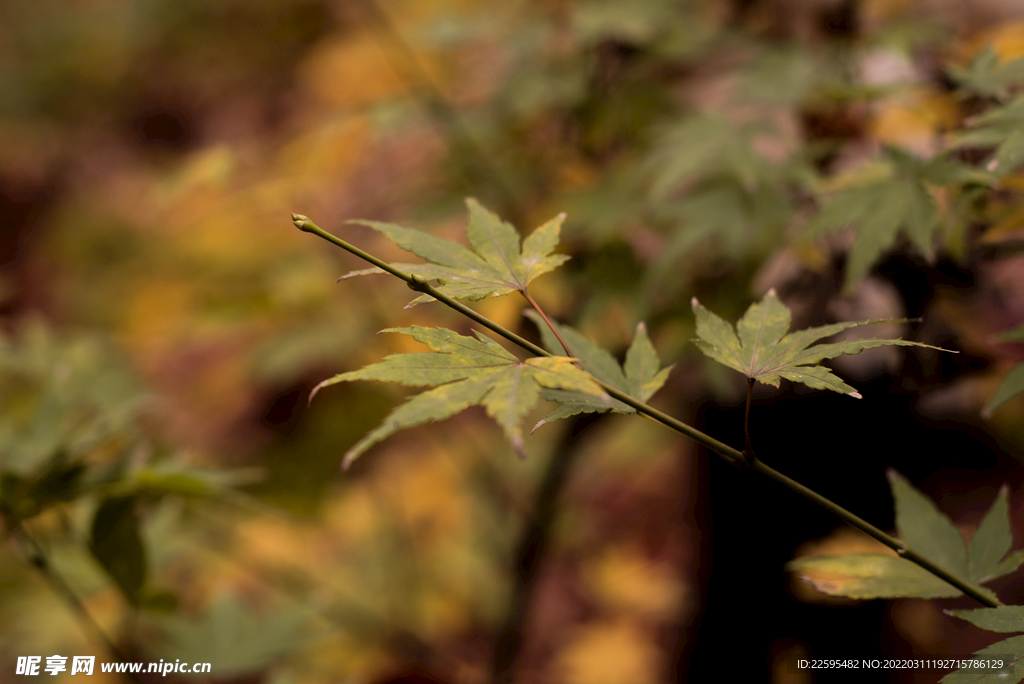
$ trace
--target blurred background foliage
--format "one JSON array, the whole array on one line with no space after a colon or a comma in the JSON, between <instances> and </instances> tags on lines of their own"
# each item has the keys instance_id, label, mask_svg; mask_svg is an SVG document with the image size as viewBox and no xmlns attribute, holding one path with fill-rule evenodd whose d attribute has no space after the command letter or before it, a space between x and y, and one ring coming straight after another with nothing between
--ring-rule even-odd
<instances>
[{"instance_id":1,"label":"blurred background foliage","mask_svg":"<svg viewBox=\"0 0 1024 684\"><path fill-rule=\"evenodd\" d=\"M576 427L555 424L537 431L519 462L491 424L474 412L388 440L342 476L340 457L401 398L390 389L362 384L333 388L305 406L311 387L330 374L359 367L408 344L376 330L412 324L469 326L437 305L402 310L409 292L388 278L333 282L359 263L293 230L288 213L299 211L383 258L402 260L401 252L348 217L398 221L460 240L464 197L473 196L526 231L565 210L567 267L538 281L534 296L553 314L620 354L644 319L664 360L678 363L660 404L684 419L739 401L744 385L694 354L690 297L731 318L774 285L801 326L835 320L924 315L914 339L959 350L956 360L863 354L839 369L857 382L879 377L914 399L901 421L948 420L987 434L1005 457L992 476L1013 481L1024 438L1019 397L981 421L977 415L1024 356L1018 335L996 337L1024 321L1023 176L1024 13L1014 2L898 0L519 0L498 5L469 0L7 0L0 5L0 278L5 337L0 340L0 503L5 543L0 548L0 681L12 680L17 655L96 655L101 659L210 661L217 682L486 682L502 659L518 681L604 684L682 681L701 674L694 644L708 613L711 513L703 455L646 422L619 416ZM808 639L779 628L735 641L751 679L794 682L784 658L813 651ZM875 617L909 653L941 647L944 616L910 607ZM780 566L750 554L736 574L779 576L773 590L795 603L822 600L797 586L788 595ZM502 324L535 336L514 296L481 302L478 309ZM917 478L941 493L953 456L918 460ZM940 503L970 522L976 501L963 493ZM536 576L516 572L533 548L542 553ZM786 556L820 530L780 544ZM743 584L730 587L738 602L753 600ZM714 435L737 445L737 432Z\"/></svg>"}]
</instances>

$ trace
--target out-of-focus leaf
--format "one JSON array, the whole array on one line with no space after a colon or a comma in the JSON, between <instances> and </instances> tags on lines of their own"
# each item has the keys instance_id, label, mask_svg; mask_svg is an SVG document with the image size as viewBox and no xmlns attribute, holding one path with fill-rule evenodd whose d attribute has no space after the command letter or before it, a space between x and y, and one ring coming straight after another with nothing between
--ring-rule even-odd
<instances>
[{"instance_id":1,"label":"out-of-focus leaf","mask_svg":"<svg viewBox=\"0 0 1024 684\"><path fill-rule=\"evenodd\" d=\"M677 614L686 596L686 588L668 564L653 561L637 549L623 548L612 548L583 568L585 583L596 602L610 609L648 618L670 619Z\"/></svg>"},{"instance_id":2,"label":"out-of-focus leaf","mask_svg":"<svg viewBox=\"0 0 1024 684\"><path fill-rule=\"evenodd\" d=\"M767 102L793 106L802 103L810 92L827 74L822 71L822 61L809 51L792 45L779 48L766 49L754 59L743 75L743 86L739 89L742 98L759 102Z\"/></svg>"},{"instance_id":3,"label":"out-of-focus leaf","mask_svg":"<svg viewBox=\"0 0 1024 684\"><path fill-rule=\"evenodd\" d=\"M754 188L760 180L771 177L772 169L768 163L755 154L750 143L751 130L738 131L723 118L708 114L700 114L685 119L667 131L655 145L653 153L646 163L652 174L651 197L658 202L674 194L682 184L699 176L721 175L736 179L746 188Z\"/></svg>"},{"instance_id":4,"label":"out-of-focus leaf","mask_svg":"<svg viewBox=\"0 0 1024 684\"><path fill-rule=\"evenodd\" d=\"M501 296L514 291L525 292L528 284L535 278L556 268L567 260L568 256L550 254L558 244L560 228L566 215L562 214L537 229L524 240L521 248L518 234L513 227L472 199L467 199L470 217L466 232L472 251L456 242L436 237L424 232L392 224L368 221L353 221L375 229L391 239L400 247L428 260L428 264L392 264L397 268L411 274L441 282L439 290L446 295L459 299L479 300L486 297ZM384 272L378 267L348 273L344 277ZM428 295L420 295L410 305L434 300Z\"/></svg>"},{"instance_id":5,"label":"out-of-focus leaf","mask_svg":"<svg viewBox=\"0 0 1024 684\"><path fill-rule=\"evenodd\" d=\"M862 396L819 362L845 354L855 355L867 349L884 346L915 346L938 349L929 345L898 339L878 339L846 340L828 344L809 345L853 327L874 323L895 321L883 320L838 323L789 333L791 314L772 289L762 300L750 306L733 331L733 326L705 308L694 297L692 301L698 338L694 342L705 355L762 383L778 388L781 377L817 389L826 389L858 398Z\"/></svg>"},{"instance_id":6,"label":"out-of-focus leaf","mask_svg":"<svg viewBox=\"0 0 1024 684\"><path fill-rule=\"evenodd\" d=\"M1024 97L1018 97L1005 105L991 108L969 121L969 127L953 138L952 145L957 148L995 148L994 155L984 164L987 170L1000 177L1007 175L1020 165L1024 158Z\"/></svg>"},{"instance_id":7,"label":"out-of-focus leaf","mask_svg":"<svg viewBox=\"0 0 1024 684\"><path fill-rule=\"evenodd\" d=\"M122 370L94 339L82 337L61 340L40 322L30 322L11 337L0 338L0 467L30 479L61 453L66 460L71 460L106 442L132 439L132 425L145 398L129 375Z\"/></svg>"},{"instance_id":8,"label":"out-of-focus leaf","mask_svg":"<svg viewBox=\"0 0 1024 684\"><path fill-rule=\"evenodd\" d=\"M872 554L851 554L836 556L823 556L795 559L787 564L787 569L797 572L820 592L830 595L861 599L892 598L900 597L941 598L959 596L960 591L913 563L894 555Z\"/></svg>"},{"instance_id":9,"label":"out-of-focus leaf","mask_svg":"<svg viewBox=\"0 0 1024 684\"><path fill-rule=\"evenodd\" d=\"M657 0L640 0L627 5L611 0L587 0L574 6L573 19L573 30L578 40L584 43L591 44L604 40L614 40L637 45L643 45L649 43L668 26L679 18L673 16L673 5Z\"/></svg>"},{"instance_id":10,"label":"out-of-focus leaf","mask_svg":"<svg viewBox=\"0 0 1024 684\"><path fill-rule=\"evenodd\" d=\"M699 185L682 198L658 203L653 212L656 219L671 228L667 243L652 267L652 273L658 283L671 282L670 272L678 258L704 243L713 242L720 252L736 260L768 254L778 243L792 210L787 198L780 188L759 184L752 189L745 188L737 179L720 179Z\"/></svg>"},{"instance_id":11,"label":"out-of-focus leaf","mask_svg":"<svg viewBox=\"0 0 1024 684\"><path fill-rule=\"evenodd\" d=\"M482 405L499 424L517 453L523 454L523 441L519 421L540 399L541 388L560 388L605 397L605 393L589 374L575 366L572 359L565 357L532 358L522 361L486 336L476 332L476 338L466 337L449 330L414 326L384 330L405 334L430 347L432 352L390 355L383 361L356 371L341 374L319 384L313 394L325 387L342 382L356 380L380 380L414 386L438 386L414 397L388 415L382 425L373 430L348 451L343 460L343 467L347 467L370 446L400 430L427 422L447 418L473 405Z\"/></svg>"},{"instance_id":12,"label":"out-of-focus leaf","mask_svg":"<svg viewBox=\"0 0 1024 684\"><path fill-rule=\"evenodd\" d=\"M60 453L39 473L30 477L24 477L6 471L0 477L0 509L12 520L22 520L30 518L45 510L52 505L74 500L81 494L83 487L83 478L87 470L86 464L76 461L68 462Z\"/></svg>"},{"instance_id":13,"label":"out-of-focus leaf","mask_svg":"<svg viewBox=\"0 0 1024 684\"><path fill-rule=\"evenodd\" d=\"M153 655L172 661L178 659L196 662L211 662L221 676L239 676L259 671L303 645L302 629L307 617L298 609L282 610L267 616L256 615L234 595L224 594L198 620L179 616L163 616L156 619L156 624L167 640L153 649Z\"/></svg>"},{"instance_id":14,"label":"out-of-focus leaf","mask_svg":"<svg viewBox=\"0 0 1024 684\"><path fill-rule=\"evenodd\" d=\"M1018 364L1009 372L982 411L983 417L988 418L996 410L1004 404L1024 392L1024 364ZM1000 335L998 339L1005 341L1011 341L1024 342L1024 324Z\"/></svg>"},{"instance_id":15,"label":"out-of-focus leaf","mask_svg":"<svg viewBox=\"0 0 1024 684\"><path fill-rule=\"evenodd\" d=\"M166 461L131 470L115 481L106 489L107 493L112 496L153 496L174 495L190 497L203 497L221 493L230 488L252 483L262 479L263 473L258 469L242 469L230 470L193 468L174 461Z\"/></svg>"},{"instance_id":16,"label":"out-of-focus leaf","mask_svg":"<svg viewBox=\"0 0 1024 684\"><path fill-rule=\"evenodd\" d=\"M91 552L114 581L129 603L136 605L146 578L147 567L145 551L139 529L139 522L135 509L135 501L131 496L105 499L96 511L91 528L89 547Z\"/></svg>"},{"instance_id":17,"label":"out-of-focus leaf","mask_svg":"<svg viewBox=\"0 0 1024 684\"><path fill-rule=\"evenodd\" d=\"M557 658L560 675L558 680L570 684L615 684L623 682L634 684L653 684L659 680L659 657L652 634L646 633L636 625L624 621L592 624L581 629L560 652Z\"/></svg>"},{"instance_id":18,"label":"out-of-focus leaf","mask_svg":"<svg viewBox=\"0 0 1024 684\"><path fill-rule=\"evenodd\" d=\"M1017 364L1006 376L1001 383L992 397L982 411L982 415L987 418L991 416L993 412L1012 399L1024 392L1024 364Z\"/></svg>"},{"instance_id":19,"label":"out-of-focus leaf","mask_svg":"<svg viewBox=\"0 0 1024 684\"><path fill-rule=\"evenodd\" d=\"M969 185L990 187L998 180L995 176L984 170L963 163L956 159L955 155L947 152L935 156L920 168L920 179L928 184L944 186L955 185Z\"/></svg>"},{"instance_id":20,"label":"out-of-focus leaf","mask_svg":"<svg viewBox=\"0 0 1024 684\"><path fill-rule=\"evenodd\" d=\"M1009 88L1015 84L1024 82L1024 59L1018 59L1007 62L1001 62L997 53L990 47L982 51L967 67L951 66L948 71L951 77L963 87L983 96L1001 98L1006 96Z\"/></svg>"},{"instance_id":21,"label":"out-of-focus leaf","mask_svg":"<svg viewBox=\"0 0 1024 684\"><path fill-rule=\"evenodd\" d=\"M1001 334L996 338L1003 341L1009 341L1024 342L1024 324Z\"/></svg>"},{"instance_id":22,"label":"out-of-focus leaf","mask_svg":"<svg viewBox=\"0 0 1024 684\"><path fill-rule=\"evenodd\" d=\"M633 340L627 352L624 366L620 366L611 354L570 326L553 323L569 347L569 351L589 373L599 380L641 401L646 401L663 386L672 367L661 368L661 364L643 323L638 324ZM559 407L534 426L533 430L553 421L581 413L612 411L623 413L635 413L633 408L606 395L599 396L574 390L548 388L541 391L542 398L560 403ZM538 326L544 346L553 353L560 353L562 349L561 343L540 317L534 311L527 311L526 315Z\"/></svg>"},{"instance_id":23,"label":"out-of-focus leaf","mask_svg":"<svg viewBox=\"0 0 1024 684\"><path fill-rule=\"evenodd\" d=\"M825 203L823 208L807 225L805 231L809 237L851 226L855 227L856 237L846 265L845 286L848 292L859 282L883 252L895 244L902 232L922 254L929 255L933 252L932 237L938 225L935 202L920 180L920 168L901 171L898 167L915 166L911 163L894 164L889 173L861 182L860 178L851 177L849 185L839 178L833 183L840 187Z\"/></svg>"}]
</instances>

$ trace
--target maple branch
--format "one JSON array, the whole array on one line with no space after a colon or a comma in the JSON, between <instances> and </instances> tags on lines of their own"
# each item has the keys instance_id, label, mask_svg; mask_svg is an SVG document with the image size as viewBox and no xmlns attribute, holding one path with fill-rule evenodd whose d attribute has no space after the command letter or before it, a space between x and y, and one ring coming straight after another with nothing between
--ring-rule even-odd
<instances>
[{"instance_id":1,"label":"maple branch","mask_svg":"<svg viewBox=\"0 0 1024 684\"><path fill-rule=\"evenodd\" d=\"M525 287L521 290L522 295L525 297L532 307L540 316L558 340L568 356L575 358L567 343L547 316L540 306L527 291Z\"/></svg>"},{"instance_id":2,"label":"maple branch","mask_svg":"<svg viewBox=\"0 0 1024 684\"><path fill-rule=\"evenodd\" d=\"M905 542L895 538L829 499L761 462L752 452L744 453L661 411L595 378L595 382L611 397L631 407L638 412L698 442L725 459L730 464L744 466L776 482L831 512L848 524L863 532L893 550L900 556L912 562L988 607L1002 606L1001 602L986 595L981 587L955 576L909 548ZM494 322L431 286L424 278L405 273L343 240L323 230L304 215L292 214L293 224L302 231L312 233L340 247L403 280L414 290L428 295L434 298L537 356L550 357L554 355Z\"/></svg>"}]
</instances>

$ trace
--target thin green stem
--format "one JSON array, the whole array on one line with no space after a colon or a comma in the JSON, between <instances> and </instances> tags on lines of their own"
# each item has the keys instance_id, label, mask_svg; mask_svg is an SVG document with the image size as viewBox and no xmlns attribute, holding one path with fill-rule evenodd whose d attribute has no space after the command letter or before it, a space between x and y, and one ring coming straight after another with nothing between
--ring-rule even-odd
<instances>
[{"instance_id":1,"label":"thin green stem","mask_svg":"<svg viewBox=\"0 0 1024 684\"><path fill-rule=\"evenodd\" d=\"M827 498L759 461L751 450L745 453L723 443L687 424L654 408L607 384L597 381L609 396L629 406L638 412L700 443L732 464L746 467L776 482L831 512L848 524L862 531L895 551L902 557L914 563L990 608L1001 606L1001 602L986 595L982 588L944 570L907 547L905 543L891 536ZM553 356L549 352L526 340L437 290L421 277L407 274L318 227L304 215L292 214L293 223L301 230L312 233L350 252L389 273L407 282L412 289L431 296L526 350L538 356Z\"/></svg>"},{"instance_id":2,"label":"thin green stem","mask_svg":"<svg viewBox=\"0 0 1024 684\"><path fill-rule=\"evenodd\" d=\"M745 451L748 456L752 458L756 458L752 445L749 429L749 420L754 382L754 378L748 378L748 385L745 405L744 420L744 441Z\"/></svg>"},{"instance_id":3,"label":"thin green stem","mask_svg":"<svg viewBox=\"0 0 1024 684\"><path fill-rule=\"evenodd\" d=\"M525 288L520 291L532 307L540 316L558 340L568 357L575 357L566 342L560 334L557 329L536 301L532 297Z\"/></svg>"}]
</instances>

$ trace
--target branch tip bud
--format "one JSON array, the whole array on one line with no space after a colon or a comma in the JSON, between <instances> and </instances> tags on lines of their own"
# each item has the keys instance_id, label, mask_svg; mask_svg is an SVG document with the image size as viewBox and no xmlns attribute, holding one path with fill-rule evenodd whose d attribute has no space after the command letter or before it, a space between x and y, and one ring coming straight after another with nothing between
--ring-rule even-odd
<instances>
[{"instance_id":1,"label":"branch tip bud","mask_svg":"<svg viewBox=\"0 0 1024 684\"><path fill-rule=\"evenodd\" d=\"M411 278L407 283L408 287L414 291L425 292L425 287L428 283L427 279L419 275L412 275Z\"/></svg>"}]
</instances>

